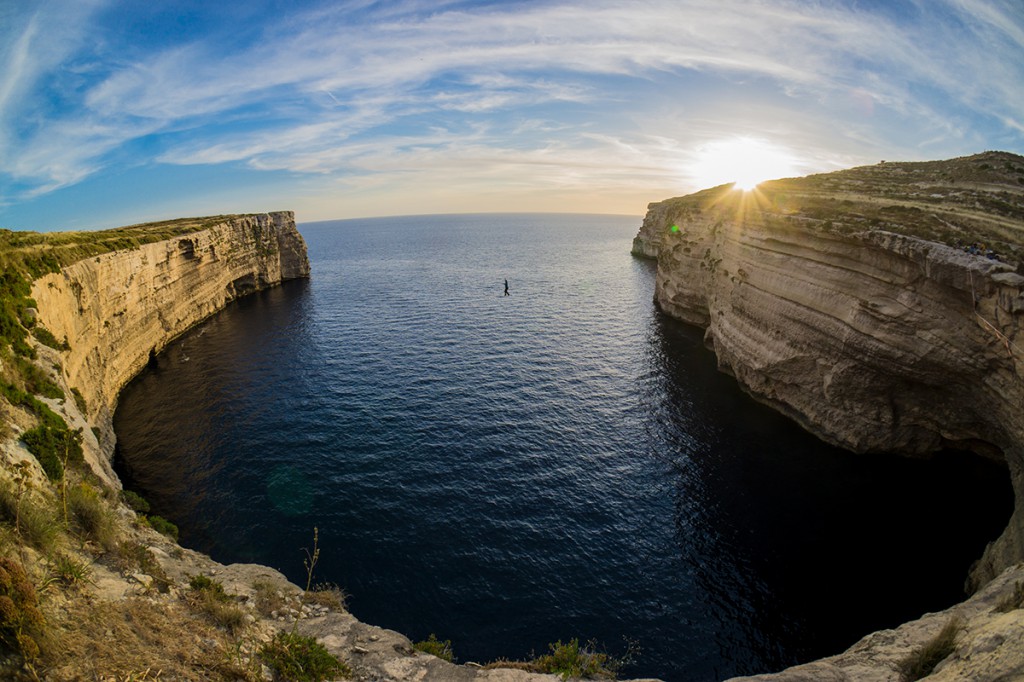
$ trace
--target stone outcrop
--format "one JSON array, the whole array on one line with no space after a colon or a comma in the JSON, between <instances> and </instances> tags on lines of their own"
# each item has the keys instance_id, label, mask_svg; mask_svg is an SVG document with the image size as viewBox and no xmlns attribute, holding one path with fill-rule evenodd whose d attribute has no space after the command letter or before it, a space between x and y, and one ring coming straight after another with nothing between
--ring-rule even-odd
<instances>
[{"instance_id":1,"label":"stone outcrop","mask_svg":"<svg viewBox=\"0 0 1024 682\"><path fill-rule=\"evenodd\" d=\"M946 447L966 449L1007 463L1015 493L1015 510L1006 530L986 551L969 576L975 590L1024 559L1024 281L1016 264L1024 234L1024 158L1008 154L989 153L946 162L886 164L819 176L766 183L748 194L725 186L652 205L632 248L635 254L658 258L655 302L667 314L705 329L705 342L716 354L720 368L734 376L751 395L785 413L828 442L859 452L884 451L922 457ZM870 679L822 673L822 677L787 677L781 679Z\"/></svg>"},{"instance_id":2,"label":"stone outcrop","mask_svg":"<svg viewBox=\"0 0 1024 682\"><path fill-rule=\"evenodd\" d=\"M34 281L32 295L39 305L39 321L58 338L68 338L72 349L60 354L66 384L79 390L87 405L86 419L99 430L99 440L86 428L86 453L90 463L109 482L116 480L108 468L113 446L112 416L120 390L171 340L216 312L235 298L289 279L307 277L310 270L304 241L296 228L293 212L229 217L205 229L131 249L114 251L75 263Z\"/></svg>"}]
</instances>

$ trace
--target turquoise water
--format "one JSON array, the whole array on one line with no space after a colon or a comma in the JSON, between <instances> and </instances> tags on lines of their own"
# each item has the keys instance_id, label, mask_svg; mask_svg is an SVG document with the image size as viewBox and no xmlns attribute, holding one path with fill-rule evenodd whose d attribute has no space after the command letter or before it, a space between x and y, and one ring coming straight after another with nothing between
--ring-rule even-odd
<instances>
[{"instance_id":1,"label":"turquoise water","mask_svg":"<svg viewBox=\"0 0 1024 682\"><path fill-rule=\"evenodd\" d=\"M303 553L318 526L322 551L316 580L338 583L351 594L350 608L360 618L422 640L431 632L451 641L460 661L526 657L560 638L594 639L616 654L634 640L642 650L624 674L678 680L708 680L770 670L844 649L865 633L956 602L969 564L1006 523L1012 505L1006 471L951 452L931 462L855 455L827 446L743 394L702 346L701 332L668 319L653 306L653 264L628 255L640 219L629 216L531 215L410 216L299 225L309 245L313 277L243 299L175 343L123 393L116 419L121 477L181 528L182 542L222 560L266 563L304 583Z\"/></svg>"}]
</instances>

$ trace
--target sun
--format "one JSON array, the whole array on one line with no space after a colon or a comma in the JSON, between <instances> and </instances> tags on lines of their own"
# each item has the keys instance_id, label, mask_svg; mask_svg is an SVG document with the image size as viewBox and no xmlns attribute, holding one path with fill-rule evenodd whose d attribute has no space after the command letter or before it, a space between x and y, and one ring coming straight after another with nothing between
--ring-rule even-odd
<instances>
[{"instance_id":1,"label":"sun","mask_svg":"<svg viewBox=\"0 0 1024 682\"><path fill-rule=\"evenodd\" d=\"M788 150L766 140L746 137L737 137L708 143L699 148L694 162L689 169L691 177L702 189L728 183L735 183L736 188L748 191L767 180L798 175L797 161Z\"/></svg>"}]
</instances>

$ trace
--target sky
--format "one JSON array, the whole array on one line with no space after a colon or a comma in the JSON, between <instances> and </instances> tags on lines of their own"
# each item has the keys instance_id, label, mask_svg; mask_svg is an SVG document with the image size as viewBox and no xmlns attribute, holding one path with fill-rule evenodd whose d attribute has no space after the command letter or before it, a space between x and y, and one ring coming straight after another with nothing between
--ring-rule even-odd
<instances>
[{"instance_id":1,"label":"sky","mask_svg":"<svg viewBox=\"0 0 1024 682\"><path fill-rule=\"evenodd\" d=\"M1024 154L1024 3L1019 0L414 0L244 0L0 0L0 228L37 230L92 229L187 216L294 209L299 223L336 218L459 212L551 211L643 215L648 203L746 177L801 175L891 160L943 159L997 149Z\"/></svg>"}]
</instances>

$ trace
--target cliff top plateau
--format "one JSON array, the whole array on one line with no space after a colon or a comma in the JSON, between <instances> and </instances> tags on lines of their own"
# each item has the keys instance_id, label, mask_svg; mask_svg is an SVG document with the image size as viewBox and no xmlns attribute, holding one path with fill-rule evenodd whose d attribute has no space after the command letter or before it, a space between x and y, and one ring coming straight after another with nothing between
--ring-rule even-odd
<instances>
[{"instance_id":1,"label":"cliff top plateau","mask_svg":"<svg viewBox=\"0 0 1024 682\"><path fill-rule=\"evenodd\" d=\"M751 192L732 191L732 185L725 185L650 205L664 211L721 207L754 209L802 223L808 228L850 233L872 230L883 230L954 246L983 244L1001 259L1016 263L1024 259L1024 157L1006 152L991 151L950 160L919 162L887 162L822 174L768 181L760 184Z\"/></svg>"}]
</instances>

